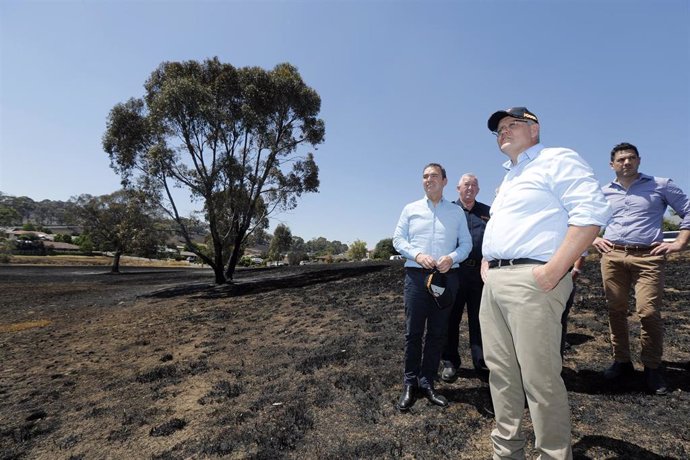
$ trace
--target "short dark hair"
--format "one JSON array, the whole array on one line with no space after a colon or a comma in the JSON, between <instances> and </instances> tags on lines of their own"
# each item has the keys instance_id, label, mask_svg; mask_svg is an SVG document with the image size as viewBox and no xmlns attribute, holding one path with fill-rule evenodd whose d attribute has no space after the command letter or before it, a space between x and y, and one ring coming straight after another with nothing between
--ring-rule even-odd
<instances>
[{"instance_id":1,"label":"short dark hair","mask_svg":"<svg viewBox=\"0 0 690 460\"><path fill-rule=\"evenodd\" d=\"M622 143L620 143L613 147L610 158L612 162L613 161L617 152L629 150L630 151L634 151L635 155L639 157L639 153L637 147L632 144L625 142Z\"/></svg>"},{"instance_id":2,"label":"short dark hair","mask_svg":"<svg viewBox=\"0 0 690 460\"><path fill-rule=\"evenodd\" d=\"M442 179L446 179L447 178L446 171L439 163L428 163L423 169L423 171L430 167L434 167L440 169L440 170L442 174Z\"/></svg>"}]
</instances>

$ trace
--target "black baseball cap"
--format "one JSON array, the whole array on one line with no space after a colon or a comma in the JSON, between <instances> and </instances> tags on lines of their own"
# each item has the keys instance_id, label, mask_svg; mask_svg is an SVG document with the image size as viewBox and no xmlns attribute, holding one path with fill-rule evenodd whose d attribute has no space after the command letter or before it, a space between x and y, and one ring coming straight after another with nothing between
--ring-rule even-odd
<instances>
[{"instance_id":1,"label":"black baseball cap","mask_svg":"<svg viewBox=\"0 0 690 460\"><path fill-rule=\"evenodd\" d=\"M487 124L490 131L492 132L496 132L498 127L499 121L508 116L519 119L523 119L533 121L536 123L539 123L537 116L531 112L525 107L513 107L508 109L495 112L489 119Z\"/></svg>"},{"instance_id":2,"label":"black baseball cap","mask_svg":"<svg viewBox=\"0 0 690 460\"><path fill-rule=\"evenodd\" d=\"M440 272L435 268L426 278L425 283L427 290L435 300L440 309L444 309L450 307L452 304L454 299L450 289L447 288L446 274Z\"/></svg>"}]
</instances>

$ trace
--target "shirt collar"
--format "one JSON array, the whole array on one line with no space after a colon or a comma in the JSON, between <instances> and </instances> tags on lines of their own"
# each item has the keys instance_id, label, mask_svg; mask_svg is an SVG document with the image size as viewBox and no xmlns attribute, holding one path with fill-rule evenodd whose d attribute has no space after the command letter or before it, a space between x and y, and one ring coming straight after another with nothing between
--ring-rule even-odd
<instances>
[{"instance_id":1,"label":"shirt collar","mask_svg":"<svg viewBox=\"0 0 690 460\"><path fill-rule=\"evenodd\" d=\"M525 161L531 161L536 158L544 147L541 143L537 143L518 155L516 164L514 166L511 160L508 160L501 165L505 168L503 169L509 170Z\"/></svg>"},{"instance_id":2,"label":"shirt collar","mask_svg":"<svg viewBox=\"0 0 690 460\"><path fill-rule=\"evenodd\" d=\"M429 206L433 206L433 203L425 194L423 199ZM445 197L442 195L441 199L439 201L439 205L440 205L445 201L446 201Z\"/></svg>"},{"instance_id":3,"label":"shirt collar","mask_svg":"<svg viewBox=\"0 0 690 460\"><path fill-rule=\"evenodd\" d=\"M652 180L655 178L652 176L650 176L643 173L639 173L639 176L631 186L634 184L639 182ZM614 179L610 184L611 187L623 188L620 184L617 179Z\"/></svg>"}]
</instances>

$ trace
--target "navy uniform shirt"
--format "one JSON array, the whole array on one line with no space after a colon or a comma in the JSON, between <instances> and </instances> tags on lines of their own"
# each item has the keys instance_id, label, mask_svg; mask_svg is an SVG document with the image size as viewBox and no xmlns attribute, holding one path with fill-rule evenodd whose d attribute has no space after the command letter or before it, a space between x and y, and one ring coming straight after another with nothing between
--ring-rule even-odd
<instances>
[{"instance_id":1,"label":"navy uniform shirt","mask_svg":"<svg viewBox=\"0 0 690 460\"><path fill-rule=\"evenodd\" d=\"M482 256L482 244L486 225L490 217L490 206L480 202L475 201L474 205L471 210L466 209L459 198L454 203L462 207L465 212L468 227L472 240L472 249L467 259L468 260L473 260L477 262L481 262Z\"/></svg>"}]
</instances>

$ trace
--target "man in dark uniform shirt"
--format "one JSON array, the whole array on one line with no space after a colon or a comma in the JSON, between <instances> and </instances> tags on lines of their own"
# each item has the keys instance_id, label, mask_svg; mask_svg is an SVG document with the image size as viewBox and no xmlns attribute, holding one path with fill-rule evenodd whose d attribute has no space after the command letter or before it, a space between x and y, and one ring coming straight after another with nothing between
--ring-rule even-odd
<instances>
[{"instance_id":1,"label":"man in dark uniform shirt","mask_svg":"<svg viewBox=\"0 0 690 460\"><path fill-rule=\"evenodd\" d=\"M482 257L481 251L484 232L489 216L490 206L475 200L479 190L478 180L475 175L468 173L462 176L457 186L459 198L454 202L462 207L465 213L472 240L473 247L467 259L460 264L459 271L460 285L456 301L451 311L448 326L447 338L442 357L442 365L441 378L445 381L454 381L461 363L459 352L459 327L465 305L467 305L470 350L474 367L478 371L487 371L483 356L481 333L479 321L479 309L482 291L484 285L480 273L480 268Z\"/></svg>"}]
</instances>

